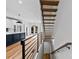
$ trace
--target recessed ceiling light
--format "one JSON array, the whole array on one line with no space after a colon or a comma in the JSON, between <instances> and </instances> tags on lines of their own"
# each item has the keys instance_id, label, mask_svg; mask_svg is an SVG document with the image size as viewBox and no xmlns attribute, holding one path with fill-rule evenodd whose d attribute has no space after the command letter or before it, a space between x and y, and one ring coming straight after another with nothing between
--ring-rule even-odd
<instances>
[{"instance_id":1,"label":"recessed ceiling light","mask_svg":"<svg viewBox=\"0 0 79 59\"><path fill-rule=\"evenodd\" d=\"M20 3L18 4L22 4L23 3L22 0L17 1Z\"/></svg>"}]
</instances>

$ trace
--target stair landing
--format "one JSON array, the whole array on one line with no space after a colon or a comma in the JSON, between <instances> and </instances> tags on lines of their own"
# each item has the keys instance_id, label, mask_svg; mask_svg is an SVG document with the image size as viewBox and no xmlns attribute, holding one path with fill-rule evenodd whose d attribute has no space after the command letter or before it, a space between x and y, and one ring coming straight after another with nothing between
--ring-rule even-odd
<instances>
[{"instance_id":1,"label":"stair landing","mask_svg":"<svg viewBox=\"0 0 79 59\"><path fill-rule=\"evenodd\" d=\"M44 54L44 55L43 59L50 59L50 54Z\"/></svg>"}]
</instances>

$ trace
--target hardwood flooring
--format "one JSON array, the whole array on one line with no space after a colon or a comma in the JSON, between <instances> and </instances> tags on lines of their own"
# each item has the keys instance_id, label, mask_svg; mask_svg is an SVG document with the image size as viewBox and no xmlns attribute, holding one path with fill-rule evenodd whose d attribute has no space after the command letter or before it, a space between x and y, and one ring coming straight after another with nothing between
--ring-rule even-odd
<instances>
[{"instance_id":1,"label":"hardwood flooring","mask_svg":"<svg viewBox=\"0 0 79 59\"><path fill-rule=\"evenodd\" d=\"M18 43L16 43L12 45L7 47L6 52L6 58L9 59L22 59L22 47L19 41Z\"/></svg>"},{"instance_id":2,"label":"hardwood flooring","mask_svg":"<svg viewBox=\"0 0 79 59\"><path fill-rule=\"evenodd\" d=\"M44 54L44 55L43 59L50 59L50 54Z\"/></svg>"}]
</instances>

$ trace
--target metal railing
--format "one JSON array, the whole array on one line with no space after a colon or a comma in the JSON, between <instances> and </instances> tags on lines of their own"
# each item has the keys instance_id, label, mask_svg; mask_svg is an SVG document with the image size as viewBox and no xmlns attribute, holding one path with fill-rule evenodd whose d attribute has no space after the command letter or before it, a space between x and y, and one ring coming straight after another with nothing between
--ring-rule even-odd
<instances>
[{"instance_id":1,"label":"metal railing","mask_svg":"<svg viewBox=\"0 0 79 59\"><path fill-rule=\"evenodd\" d=\"M39 46L42 42L42 34L40 33L33 35L21 41L22 49L22 59L27 59L34 58L35 54L40 51L38 51L39 47Z\"/></svg>"},{"instance_id":2,"label":"metal railing","mask_svg":"<svg viewBox=\"0 0 79 59\"><path fill-rule=\"evenodd\" d=\"M55 50L50 53L53 54L61 49L65 47L69 49L70 49L70 46L68 46L73 44L71 42L67 42L69 43L66 43Z\"/></svg>"}]
</instances>

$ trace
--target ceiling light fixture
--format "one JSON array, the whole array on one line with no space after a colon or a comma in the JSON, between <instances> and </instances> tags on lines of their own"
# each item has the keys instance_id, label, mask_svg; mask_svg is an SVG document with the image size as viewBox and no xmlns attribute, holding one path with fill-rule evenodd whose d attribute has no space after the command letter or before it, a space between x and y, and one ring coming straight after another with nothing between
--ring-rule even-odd
<instances>
[{"instance_id":1,"label":"ceiling light fixture","mask_svg":"<svg viewBox=\"0 0 79 59\"><path fill-rule=\"evenodd\" d=\"M17 1L20 3L18 4L22 4L23 3L22 0Z\"/></svg>"},{"instance_id":2,"label":"ceiling light fixture","mask_svg":"<svg viewBox=\"0 0 79 59\"><path fill-rule=\"evenodd\" d=\"M23 23L21 21L17 21L16 23Z\"/></svg>"}]
</instances>

